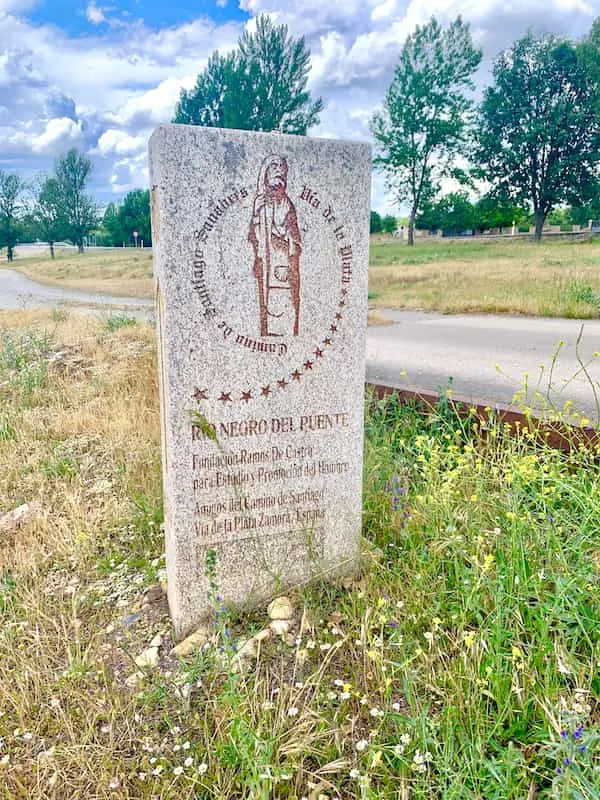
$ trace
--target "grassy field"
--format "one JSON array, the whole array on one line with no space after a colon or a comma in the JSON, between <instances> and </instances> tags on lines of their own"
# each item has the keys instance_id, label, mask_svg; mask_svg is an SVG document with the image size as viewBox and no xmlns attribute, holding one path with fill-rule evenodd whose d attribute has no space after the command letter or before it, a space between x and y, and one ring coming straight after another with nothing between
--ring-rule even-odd
<instances>
[{"instance_id":1,"label":"grassy field","mask_svg":"<svg viewBox=\"0 0 600 800\"><path fill-rule=\"evenodd\" d=\"M371 263L369 283L370 305L375 308L387 307L435 310L447 313L479 312L510 313L587 318L600 317L600 239L581 243L564 240L547 241L537 244L527 241L509 242L435 241L418 243L413 249L399 243L378 245L371 248Z\"/></svg>"},{"instance_id":2,"label":"grassy field","mask_svg":"<svg viewBox=\"0 0 600 800\"><path fill-rule=\"evenodd\" d=\"M401 243L377 242L371 246L369 292L371 309L388 307L435 310L447 313L478 312L511 313L588 318L600 318L600 238L590 242L573 242L566 240L545 241L540 244L520 240L516 242L430 241L420 242L412 249ZM47 257L16 260L15 266L34 280L91 291L148 298L152 296L152 268L150 252L117 249L112 252L86 253L83 257L60 255L53 261Z\"/></svg>"},{"instance_id":3,"label":"grassy field","mask_svg":"<svg viewBox=\"0 0 600 800\"><path fill-rule=\"evenodd\" d=\"M153 297L152 264L152 253L150 249L116 248L112 250L90 250L80 256L73 252L65 253L58 252L56 258L52 260L48 255L18 258L10 265L3 261L3 266L11 266L38 282L89 292L96 292L118 296L149 298Z\"/></svg>"},{"instance_id":4,"label":"grassy field","mask_svg":"<svg viewBox=\"0 0 600 800\"><path fill-rule=\"evenodd\" d=\"M153 330L117 317L104 322L56 312L0 314L0 514L26 502L39 504L35 516L15 533L0 535L0 798L121 798L339 800L590 800L598 796L599 674L600 462L582 449L568 457L508 432L490 420L483 438L474 421L460 422L443 403L427 417L391 402L368 404L365 457L364 534L361 572L350 582L313 585L292 593L296 624L291 638L264 642L248 673L234 670L236 647L268 622L265 607L244 615L231 608L218 616L209 645L183 660L170 655L172 636L165 599L156 371ZM139 670L133 661L158 633L161 637L159 665Z\"/></svg>"}]
</instances>

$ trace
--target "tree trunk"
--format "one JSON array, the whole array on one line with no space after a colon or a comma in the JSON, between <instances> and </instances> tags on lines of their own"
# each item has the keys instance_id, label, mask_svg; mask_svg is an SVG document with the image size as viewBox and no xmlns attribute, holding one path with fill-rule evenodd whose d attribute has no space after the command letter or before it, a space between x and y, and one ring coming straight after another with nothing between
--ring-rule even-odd
<instances>
[{"instance_id":1,"label":"tree trunk","mask_svg":"<svg viewBox=\"0 0 600 800\"><path fill-rule=\"evenodd\" d=\"M53 259L55 258L54 243L53 241L49 242L49 243L51 258Z\"/></svg>"},{"instance_id":2,"label":"tree trunk","mask_svg":"<svg viewBox=\"0 0 600 800\"><path fill-rule=\"evenodd\" d=\"M539 210L535 210L535 232L534 237L535 241L540 241L542 237L542 233L546 217L546 214Z\"/></svg>"},{"instance_id":3,"label":"tree trunk","mask_svg":"<svg viewBox=\"0 0 600 800\"><path fill-rule=\"evenodd\" d=\"M414 246L414 230L415 224L416 210L417 209L413 208L410 214L408 228L408 237L407 242L409 246Z\"/></svg>"},{"instance_id":4,"label":"tree trunk","mask_svg":"<svg viewBox=\"0 0 600 800\"><path fill-rule=\"evenodd\" d=\"M83 241L79 241L77 242L78 250L78 254L83 254L84 252L84 250Z\"/></svg>"},{"instance_id":5,"label":"tree trunk","mask_svg":"<svg viewBox=\"0 0 600 800\"><path fill-rule=\"evenodd\" d=\"M7 258L8 262L12 262L13 260L13 246L8 244L7 249Z\"/></svg>"}]
</instances>

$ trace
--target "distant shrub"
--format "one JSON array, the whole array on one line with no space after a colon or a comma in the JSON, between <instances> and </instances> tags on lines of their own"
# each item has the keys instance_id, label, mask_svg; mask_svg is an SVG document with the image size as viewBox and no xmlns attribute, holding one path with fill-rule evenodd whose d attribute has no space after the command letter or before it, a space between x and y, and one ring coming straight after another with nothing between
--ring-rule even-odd
<instances>
[{"instance_id":1,"label":"distant shrub","mask_svg":"<svg viewBox=\"0 0 600 800\"><path fill-rule=\"evenodd\" d=\"M567 287L567 293L570 300L577 303L585 303L594 306L600 311L600 295L589 285L578 279L575 279L570 281Z\"/></svg>"},{"instance_id":2,"label":"distant shrub","mask_svg":"<svg viewBox=\"0 0 600 800\"><path fill-rule=\"evenodd\" d=\"M136 319L123 314L112 314L106 321L105 326L107 330L112 331L125 327L133 326L137 324Z\"/></svg>"}]
</instances>

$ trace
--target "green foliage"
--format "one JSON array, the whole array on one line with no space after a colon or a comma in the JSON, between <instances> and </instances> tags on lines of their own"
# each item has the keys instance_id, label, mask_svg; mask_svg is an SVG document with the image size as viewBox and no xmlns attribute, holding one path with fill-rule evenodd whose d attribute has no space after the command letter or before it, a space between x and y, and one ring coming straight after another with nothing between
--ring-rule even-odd
<instances>
[{"instance_id":1,"label":"green foliage","mask_svg":"<svg viewBox=\"0 0 600 800\"><path fill-rule=\"evenodd\" d=\"M598 113L600 113L600 17L596 18L588 35L578 44L577 49L578 58L586 71L589 78L595 90L595 103Z\"/></svg>"},{"instance_id":2,"label":"green foliage","mask_svg":"<svg viewBox=\"0 0 600 800\"><path fill-rule=\"evenodd\" d=\"M261 15L256 18L256 29L254 33L245 31L238 41L237 49L224 56L216 52L212 54L204 71L198 75L195 87L190 90L182 90L173 121L179 123L216 127L266 131L277 130L286 133L305 135L310 127L318 123L318 116L323 107L322 99L312 100L306 88L310 63L310 52L306 47L304 38L294 39L288 35L287 25L275 26L268 16Z\"/></svg>"},{"instance_id":3,"label":"green foliage","mask_svg":"<svg viewBox=\"0 0 600 800\"><path fill-rule=\"evenodd\" d=\"M53 341L53 336L49 332L32 330L20 334L8 330L0 332L0 383L21 393L23 406L29 406L33 392L44 385L47 379L48 371L46 356Z\"/></svg>"},{"instance_id":4,"label":"green foliage","mask_svg":"<svg viewBox=\"0 0 600 800\"><path fill-rule=\"evenodd\" d=\"M467 194L463 192L456 192L446 195L436 202L426 204L417 221L417 227L422 229L441 230L445 233L459 234L476 227L476 209L469 199Z\"/></svg>"},{"instance_id":5,"label":"green foliage","mask_svg":"<svg viewBox=\"0 0 600 800\"><path fill-rule=\"evenodd\" d=\"M18 240L20 227L19 223L22 210L21 198L24 188L24 184L18 175L6 172L0 168L0 248L7 247L7 261L13 261L13 249Z\"/></svg>"},{"instance_id":6,"label":"green foliage","mask_svg":"<svg viewBox=\"0 0 600 800\"><path fill-rule=\"evenodd\" d=\"M151 246L150 195L148 190L136 189L129 192L118 206L112 202L108 205L104 214L102 225L104 240L107 245L120 246L124 242L128 244L135 243L133 232L138 231L138 243L144 242L144 246Z\"/></svg>"},{"instance_id":7,"label":"green foliage","mask_svg":"<svg viewBox=\"0 0 600 800\"><path fill-rule=\"evenodd\" d=\"M111 332L119 329L125 327L135 326L137 324L137 320L133 317L129 317L124 313L116 313L109 316L106 321L105 324L106 329Z\"/></svg>"},{"instance_id":8,"label":"green foliage","mask_svg":"<svg viewBox=\"0 0 600 800\"><path fill-rule=\"evenodd\" d=\"M59 240L68 236L70 232L66 207L67 199L63 195L64 188L55 177L46 176L38 187L33 214L37 235L42 241L49 242L51 255L54 259L54 243Z\"/></svg>"},{"instance_id":9,"label":"green foliage","mask_svg":"<svg viewBox=\"0 0 600 800\"><path fill-rule=\"evenodd\" d=\"M600 294L597 293L592 286L579 279L572 279L568 284L566 288L566 293L569 299L575 303L585 303L594 307L600 313Z\"/></svg>"},{"instance_id":10,"label":"green foliage","mask_svg":"<svg viewBox=\"0 0 600 800\"><path fill-rule=\"evenodd\" d=\"M527 210L513 203L498 192L494 193L490 192L479 199L475 205L475 227L481 231L512 228L513 222L517 225L524 225L527 221L529 216Z\"/></svg>"},{"instance_id":11,"label":"green foliage","mask_svg":"<svg viewBox=\"0 0 600 800\"><path fill-rule=\"evenodd\" d=\"M551 36L537 38L528 34L499 56L494 66L494 84L486 90L479 116L479 146L478 155L485 177L516 204L531 203L536 219L536 238L540 238L544 222L549 212L560 203L584 203L596 190L595 168L600 154L600 122L595 111L595 89L571 42Z\"/></svg>"},{"instance_id":12,"label":"green foliage","mask_svg":"<svg viewBox=\"0 0 600 800\"><path fill-rule=\"evenodd\" d=\"M92 170L92 165L90 160L73 148L64 155L59 157L55 164L55 179L65 222L67 235L77 246L80 253L83 253L84 239L88 233L96 227L98 219L96 203L85 192L86 185Z\"/></svg>"},{"instance_id":13,"label":"green foliage","mask_svg":"<svg viewBox=\"0 0 600 800\"><path fill-rule=\"evenodd\" d=\"M371 210L370 215L370 233L372 234L381 233L383 229L382 224L382 220L381 216L377 211Z\"/></svg>"},{"instance_id":14,"label":"green foliage","mask_svg":"<svg viewBox=\"0 0 600 800\"><path fill-rule=\"evenodd\" d=\"M398 226L397 218L392 215L385 215L382 220L382 232L389 234L393 234L397 230Z\"/></svg>"},{"instance_id":15,"label":"green foliage","mask_svg":"<svg viewBox=\"0 0 600 800\"><path fill-rule=\"evenodd\" d=\"M374 115L372 126L378 153L374 164L386 174L388 188L394 192L399 202L408 202L410 209L408 242L412 245L414 221L424 204L436 195L441 177L452 174L456 156L464 150L471 117L472 103L465 95L466 91L473 88L472 75L480 63L482 53L473 46L469 26L459 17L446 28L442 28L433 16L429 23L418 27L405 41L382 111Z\"/></svg>"}]
</instances>

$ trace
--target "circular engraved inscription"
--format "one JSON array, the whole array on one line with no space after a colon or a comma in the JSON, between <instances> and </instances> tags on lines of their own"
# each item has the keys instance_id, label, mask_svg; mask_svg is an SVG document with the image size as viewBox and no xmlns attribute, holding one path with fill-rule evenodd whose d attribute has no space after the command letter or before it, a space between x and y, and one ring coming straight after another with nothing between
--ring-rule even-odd
<instances>
[{"instance_id":1,"label":"circular engraved inscription","mask_svg":"<svg viewBox=\"0 0 600 800\"><path fill-rule=\"evenodd\" d=\"M214 329L214 336L246 350L249 356L271 364L270 378L255 385L235 385L235 380L212 396L206 387L196 387L192 397L198 402L215 399L223 403L248 403L285 390L310 378L342 332L352 276L353 257L352 242L348 240L343 219L321 189L304 181L284 156L274 153L263 160L254 183L238 186L225 196L216 199L195 233L192 285L200 313Z\"/></svg>"}]
</instances>

